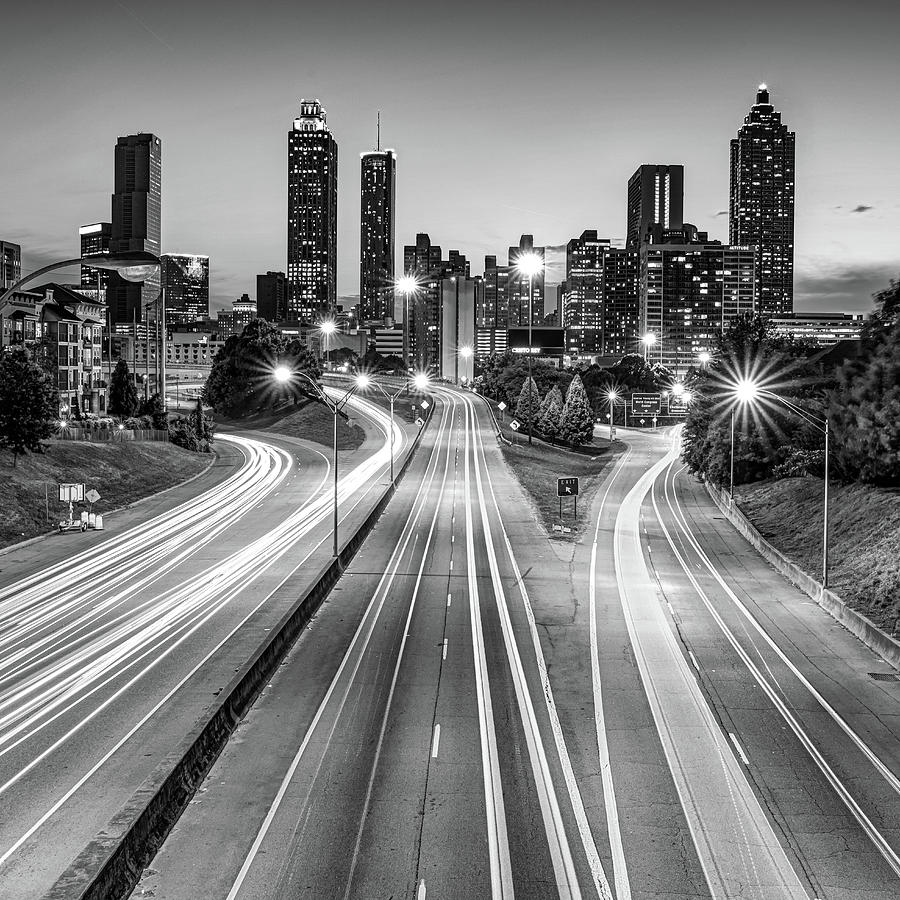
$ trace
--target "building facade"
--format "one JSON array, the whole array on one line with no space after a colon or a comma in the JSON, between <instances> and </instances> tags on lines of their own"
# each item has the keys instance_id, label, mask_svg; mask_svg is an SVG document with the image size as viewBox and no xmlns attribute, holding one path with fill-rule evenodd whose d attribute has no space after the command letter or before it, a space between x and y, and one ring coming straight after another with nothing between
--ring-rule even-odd
<instances>
[{"instance_id":1,"label":"building facade","mask_svg":"<svg viewBox=\"0 0 900 900\"><path fill-rule=\"evenodd\" d=\"M542 263L545 259L545 247L534 247L533 234L523 234L517 247L510 246L508 251L507 298L508 305L507 326L527 326L530 307L532 325L540 325L544 316L544 293L545 271L543 267L531 280L531 294L529 298L529 278L518 271L517 262L520 256L533 253L541 259Z\"/></svg>"},{"instance_id":2,"label":"building facade","mask_svg":"<svg viewBox=\"0 0 900 900\"><path fill-rule=\"evenodd\" d=\"M156 135L143 133L119 138L115 149L114 163L115 171L109 249L111 253L149 252L159 256L161 244L161 217L162 153L160 140ZM158 271L143 283L128 282L115 273L110 273L106 291L111 323L142 321L145 309L156 303L160 288Z\"/></svg>"},{"instance_id":3,"label":"building facade","mask_svg":"<svg viewBox=\"0 0 900 900\"><path fill-rule=\"evenodd\" d=\"M508 298L509 282L509 265L498 265L496 255L485 256L483 283L480 302L476 314L476 321L478 329L505 329L508 323L509 315L509 302Z\"/></svg>"},{"instance_id":4,"label":"building facade","mask_svg":"<svg viewBox=\"0 0 900 900\"><path fill-rule=\"evenodd\" d=\"M787 317L776 317L771 320L778 333L790 336L799 341L806 341L821 347L832 346L843 340L857 340L861 338L866 319L864 314L823 312L797 312Z\"/></svg>"},{"instance_id":5,"label":"building facade","mask_svg":"<svg viewBox=\"0 0 900 900\"><path fill-rule=\"evenodd\" d=\"M107 222L102 222L80 226L79 231L80 251L81 257L92 255L108 255L110 251L112 224ZM105 292L109 281L110 271L82 264L81 268L80 285L85 288Z\"/></svg>"},{"instance_id":6,"label":"building facade","mask_svg":"<svg viewBox=\"0 0 900 900\"><path fill-rule=\"evenodd\" d=\"M793 312L794 222L795 178L795 136L781 120L781 115L770 102L769 90L761 84L754 104L730 146L730 182L729 241L735 245L752 245L757 247L757 304L760 313L767 316L785 316Z\"/></svg>"},{"instance_id":7,"label":"building facade","mask_svg":"<svg viewBox=\"0 0 900 900\"><path fill-rule=\"evenodd\" d=\"M165 302L165 318L167 326L198 321L209 317L209 257L204 255L168 253L161 256L161 281Z\"/></svg>"},{"instance_id":8,"label":"building facade","mask_svg":"<svg viewBox=\"0 0 900 900\"><path fill-rule=\"evenodd\" d=\"M656 223L667 229L680 229L683 224L683 194L684 170L682 165L641 165L628 181L627 194L626 247L636 247L645 240L647 227Z\"/></svg>"},{"instance_id":9,"label":"building facade","mask_svg":"<svg viewBox=\"0 0 900 900\"><path fill-rule=\"evenodd\" d=\"M394 319L396 156L394 150L378 150L361 154L360 292L358 320L361 325Z\"/></svg>"},{"instance_id":10,"label":"building facade","mask_svg":"<svg viewBox=\"0 0 900 900\"><path fill-rule=\"evenodd\" d=\"M562 323L566 330L566 348L569 355L578 357L623 355L637 346L639 318L638 273L639 254L636 248L613 248L609 239L600 239L596 230L586 230L579 238L568 241L566 257L566 279L563 291Z\"/></svg>"},{"instance_id":11,"label":"building facade","mask_svg":"<svg viewBox=\"0 0 900 900\"><path fill-rule=\"evenodd\" d=\"M300 112L288 134L287 176L287 261L288 319L312 324L324 316L333 316L337 295L337 144L326 123L326 111L318 100L301 100Z\"/></svg>"},{"instance_id":12,"label":"building facade","mask_svg":"<svg viewBox=\"0 0 900 900\"><path fill-rule=\"evenodd\" d=\"M0 240L0 290L6 290L10 288L21 279L21 246L15 243Z\"/></svg>"},{"instance_id":13,"label":"building facade","mask_svg":"<svg viewBox=\"0 0 900 900\"><path fill-rule=\"evenodd\" d=\"M475 355L477 351L476 312L483 287L483 279L459 275L441 279L440 286L440 305L441 315L439 368L437 373L438 377L460 384L469 384L473 381Z\"/></svg>"},{"instance_id":14,"label":"building facade","mask_svg":"<svg viewBox=\"0 0 900 900\"><path fill-rule=\"evenodd\" d=\"M639 294L641 312L640 335L653 335L655 341L643 350L649 362L662 364L679 375L698 363L699 353L713 351L716 337L734 318L756 311L756 256L754 247L725 245L708 239L707 235L685 224L680 236L658 229L653 240L640 245Z\"/></svg>"},{"instance_id":15,"label":"building facade","mask_svg":"<svg viewBox=\"0 0 900 900\"><path fill-rule=\"evenodd\" d=\"M287 321L288 317L287 294L287 285L285 273L268 271L264 274L258 274L256 279L257 289L257 315L271 322Z\"/></svg>"}]
</instances>

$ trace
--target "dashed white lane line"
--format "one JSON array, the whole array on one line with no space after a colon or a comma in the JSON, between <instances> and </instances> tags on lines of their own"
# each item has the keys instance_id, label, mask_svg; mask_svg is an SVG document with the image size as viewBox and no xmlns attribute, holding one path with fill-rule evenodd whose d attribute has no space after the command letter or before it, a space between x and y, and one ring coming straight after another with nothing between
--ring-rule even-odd
<instances>
[{"instance_id":1,"label":"dashed white lane line","mask_svg":"<svg viewBox=\"0 0 900 900\"><path fill-rule=\"evenodd\" d=\"M688 650L688 654L692 664L699 674L700 669L696 658L694 654L691 650Z\"/></svg>"},{"instance_id":2,"label":"dashed white lane line","mask_svg":"<svg viewBox=\"0 0 900 900\"><path fill-rule=\"evenodd\" d=\"M419 884L417 892L417 900L426 900L426 888L425 883L423 878Z\"/></svg>"},{"instance_id":3,"label":"dashed white lane line","mask_svg":"<svg viewBox=\"0 0 900 900\"><path fill-rule=\"evenodd\" d=\"M737 752L744 764L744 765L749 766L749 761L743 749L735 735L729 731L729 736Z\"/></svg>"},{"instance_id":4,"label":"dashed white lane line","mask_svg":"<svg viewBox=\"0 0 900 900\"><path fill-rule=\"evenodd\" d=\"M447 607L451 607L452 598L452 594L448 592L447 599Z\"/></svg>"},{"instance_id":5,"label":"dashed white lane line","mask_svg":"<svg viewBox=\"0 0 900 900\"><path fill-rule=\"evenodd\" d=\"M447 656L448 638L444 638L443 644L442 659L446 660Z\"/></svg>"},{"instance_id":6,"label":"dashed white lane line","mask_svg":"<svg viewBox=\"0 0 900 900\"><path fill-rule=\"evenodd\" d=\"M436 758L438 756L440 737L440 724L436 724L434 727L434 733L433 737L432 750L431 754L432 758Z\"/></svg>"}]
</instances>

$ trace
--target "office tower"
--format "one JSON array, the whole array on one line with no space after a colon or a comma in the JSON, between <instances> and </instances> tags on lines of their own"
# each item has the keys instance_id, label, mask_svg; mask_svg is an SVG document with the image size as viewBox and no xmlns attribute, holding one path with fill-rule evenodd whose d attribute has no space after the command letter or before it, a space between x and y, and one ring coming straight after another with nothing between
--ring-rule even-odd
<instances>
[{"instance_id":1,"label":"office tower","mask_svg":"<svg viewBox=\"0 0 900 900\"><path fill-rule=\"evenodd\" d=\"M419 289L408 299L410 360L415 367L423 371L431 367L439 367L441 362L441 348L442 304L441 280L456 277L469 278L470 264L464 255L455 250L450 250L447 259L443 259L440 246L432 245L428 233L419 233L416 237L416 244L404 246L404 273L415 276L419 282Z\"/></svg>"},{"instance_id":2,"label":"office tower","mask_svg":"<svg viewBox=\"0 0 900 900\"><path fill-rule=\"evenodd\" d=\"M0 241L0 290L7 290L21 278L21 247L17 244L5 241Z\"/></svg>"},{"instance_id":3,"label":"office tower","mask_svg":"<svg viewBox=\"0 0 900 900\"><path fill-rule=\"evenodd\" d=\"M199 321L209 317L209 257L204 255L178 254L172 253L161 256L162 287L165 292L165 307L166 323L171 326Z\"/></svg>"},{"instance_id":4,"label":"office tower","mask_svg":"<svg viewBox=\"0 0 900 900\"><path fill-rule=\"evenodd\" d=\"M109 247L111 253L149 252L159 256L161 236L161 140L154 135L141 133L118 138L114 160L115 171L111 229ZM152 316L159 293L160 282L158 271L141 284L127 282L115 273L111 273L107 285L107 299L111 324L143 321L145 307Z\"/></svg>"},{"instance_id":5,"label":"office tower","mask_svg":"<svg viewBox=\"0 0 900 900\"><path fill-rule=\"evenodd\" d=\"M285 273L268 271L266 274L257 274L257 304L258 316L272 322L284 321L288 319L287 302L287 286Z\"/></svg>"},{"instance_id":6,"label":"office tower","mask_svg":"<svg viewBox=\"0 0 900 900\"><path fill-rule=\"evenodd\" d=\"M566 257L566 276L562 322L566 330L567 353L577 356L620 356L634 349L638 336L639 305L638 298L638 253L636 248L613 247L608 239L600 239L596 230L586 230L578 238L568 241Z\"/></svg>"},{"instance_id":7,"label":"office tower","mask_svg":"<svg viewBox=\"0 0 900 900\"><path fill-rule=\"evenodd\" d=\"M440 280L440 334L439 377L451 379L456 383L469 384L474 376L474 365L476 350L476 308L479 302L483 281L479 278L473 278L463 275L456 275Z\"/></svg>"},{"instance_id":8,"label":"office tower","mask_svg":"<svg viewBox=\"0 0 900 900\"><path fill-rule=\"evenodd\" d=\"M627 196L626 246L635 247L644 240L647 227L652 224L658 224L665 228L680 229L683 223L683 192L684 170L682 165L641 165L628 181Z\"/></svg>"},{"instance_id":9,"label":"office tower","mask_svg":"<svg viewBox=\"0 0 900 900\"><path fill-rule=\"evenodd\" d=\"M380 120L379 116L377 150L361 154L360 284L359 323L378 322L394 318L394 283L396 166L396 156L393 150L380 148Z\"/></svg>"},{"instance_id":10,"label":"office tower","mask_svg":"<svg viewBox=\"0 0 900 900\"><path fill-rule=\"evenodd\" d=\"M288 134L287 261L288 319L313 323L324 317L334 317L337 292L337 144L326 124L326 111L317 100L304 100Z\"/></svg>"},{"instance_id":11,"label":"office tower","mask_svg":"<svg viewBox=\"0 0 900 900\"><path fill-rule=\"evenodd\" d=\"M508 256L507 294L508 312L506 325L511 327L528 325L529 300L529 278L518 271L516 264L519 257L525 254L534 253L543 260L545 255L545 247L535 247L532 234L522 234L519 245L509 247ZM532 294L530 299L532 315L532 326L541 324L544 316L544 286L545 274L543 268L532 280Z\"/></svg>"},{"instance_id":12,"label":"office tower","mask_svg":"<svg viewBox=\"0 0 900 900\"><path fill-rule=\"evenodd\" d=\"M650 363L661 363L679 375L697 362L700 353L713 350L716 334L737 317L754 311L756 296L755 270L756 255L753 247L723 245L717 241L710 241L704 233L685 223L679 236L673 229L650 228L650 240L640 246L639 292L641 311L640 335L653 334L656 341L644 351Z\"/></svg>"},{"instance_id":13,"label":"office tower","mask_svg":"<svg viewBox=\"0 0 900 900\"><path fill-rule=\"evenodd\" d=\"M766 316L785 316L793 311L794 206L795 188L795 134L789 131L770 101L769 92L764 84L757 90L756 101L730 145L730 176L729 239L732 245L756 246L757 252L757 309Z\"/></svg>"},{"instance_id":14,"label":"office tower","mask_svg":"<svg viewBox=\"0 0 900 900\"><path fill-rule=\"evenodd\" d=\"M509 267L505 265L498 265L496 255L485 255L483 285L476 314L476 324L479 329L487 331L506 328L508 323L509 309L508 297ZM479 343L479 353L483 348L493 346L489 336Z\"/></svg>"},{"instance_id":15,"label":"office tower","mask_svg":"<svg viewBox=\"0 0 900 900\"><path fill-rule=\"evenodd\" d=\"M257 317L257 305L246 293L232 302L233 328L233 333L237 335L241 334L245 326L249 324L251 320Z\"/></svg>"},{"instance_id":16,"label":"office tower","mask_svg":"<svg viewBox=\"0 0 900 900\"><path fill-rule=\"evenodd\" d=\"M108 255L110 251L111 234L112 228L111 223L104 222L85 225L79 228L80 252L82 257L90 255ZM80 283L83 288L104 291L108 285L110 270L100 269L82 264Z\"/></svg>"}]
</instances>

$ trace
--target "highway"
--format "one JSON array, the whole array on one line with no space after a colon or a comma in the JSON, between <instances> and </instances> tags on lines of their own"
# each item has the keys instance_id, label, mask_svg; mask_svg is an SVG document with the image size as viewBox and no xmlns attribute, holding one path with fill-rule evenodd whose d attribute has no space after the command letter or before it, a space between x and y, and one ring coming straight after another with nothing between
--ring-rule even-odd
<instances>
[{"instance_id":1,"label":"highway","mask_svg":"<svg viewBox=\"0 0 900 900\"><path fill-rule=\"evenodd\" d=\"M547 539L501 457L485 407L476 397L447 390L408 475L371 536L222 755L141 881L137 894L158 898L407 897L596 897L884 898L897 897L899 699L897 686L867 676L889 668L778 575L726 524L702 487L682 471L672 433L626 432L627 446L611 466L591 510L591 531L575 545Z\"/></svg>"},{"instance_id":2,"label":"highway","mask_svg":"<svg viewBox=\"0 0 900 900\"><path fill-rule=\"evenodd\" d=\"M226 453L241 460L233 474L194 497L151 515L144 521L132 510L130 527L118 528L113 515L104 533L52 537L4 556L0 595L0 896L39 898L71 860L101 830L197 718L291 602L316 564L330 555L331 491L330 456L312 444L280 435L261 439L235 434L219 434ZM375 488L386 479L388 418L382 410L360 397L352 405L371 435L361 450L342 453L339 501L344 527L352 527L376 497ZM403 451L407 433L397 428L396 450ZM29 561L26 576L17 556Z\"/></svg>"}]
</instances>

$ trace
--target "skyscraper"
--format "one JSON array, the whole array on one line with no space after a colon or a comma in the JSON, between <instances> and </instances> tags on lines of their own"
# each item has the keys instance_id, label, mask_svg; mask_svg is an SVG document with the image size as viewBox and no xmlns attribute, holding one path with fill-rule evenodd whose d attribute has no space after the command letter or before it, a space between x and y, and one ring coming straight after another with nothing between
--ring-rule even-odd
<instances>
[{"instance_id":1,"label":"skyscraper","mask_svg":"<svg viewBox=\"0 0 900 900\"><path fill-rule=\"evenodd\" d=\"M377 150L361 154L361 202L359 323L374 322L394 317L394 281L396 156L393 150L380 148L380 120Z\"/></svg>"},{"instance_id":2,"label":"skyscraper","mask_svg":"<svg viewBox=\"0 0 900 900\"><path fill-rule=\"evenodd\" d=\"M540 325L544 316L544 268L532 280L532 297L529 299L529 278L521 274L517 268L517 260L522 254L535 253L543 260L545 256L545 247L534 247L533 234L522 234L518 246L508 247L508 287L507 291L508 313L507 326L528 326L529 303L531 305L532 317L532 325Z\"/></svg>"},{"instance_id":3,"label":"skyscraper","mask_svg":"<svg viewBox=\"0 0 900 900\"><path fill-rule=\"evenodd\" d=\"M729 235L731 244L757 247L757 310L764 315L779 317L793 312L794 205L795 191L795 134L789 131L772 105L767 87L763 83L758 90L755 102L730 146L730 182Z\"/></svg>"},{"instance_id":4,"label":"skyscraper","mask_svg":"<svg viewBox=\"0 0 900 900\"><path fill-rule=\"evenodd\" d=\"M266 274L257 274L257 302L258 316L272 322L279 322L287 319L287 289L285 273L268 271Z\"/></svg>"},{"instance_id":5,"label":"skyscraper","mask_svg":"<svg viewBox=\"0 0 900 900\"><path fill-rule=\"evenodd\" d=\"M171 253L161 256L162 287L165 291L165 311L167 324L181 324L195 322L209 317L209 257L204 255L182 254Z\"/></svg>"},{"instance_id":6,"label":"skyscraper","mask_svg":"<svg viewBox=\"0 0 900 900\"><path fill-rule=\"evenodd\" d=\"M287 262L288 318L314 323L324 315L333 315L337 296L337 144L326 124L326 111L318 100L303 100L300 105L300 112L288 134Z\"/></svg>"},{"instance_id":7,"label":"skyscraper","mask_svg":"<svg viewBox=\"0 0 900 900\"><path fill-rule=\"evenodd\" d=\"M115 149L115 167L114 190L112 197L112 218L109 248L112 253L143 251L159 255L161 238L161 141L156 135L143 133L119 138ZM116 274L111 272L107 287L107 299L111 324L143 321L143 308L157 300L160 286L159 276L157 272L140 285L126 281Z\"/></svg>"},{"instance_id":8,"label":"skyscraper","mask_svg":"<svg viewBox=\"0 0 900 900\"><path fill-rule=\"evenodd\" d=\"M82 257L89 255L109 254L112 228L111 223L104 222L85 225L79 228L80 250ZM109 270L82 265L80 282L82 287L93 289L105 290L109 280Z\"/></svg>"},{"instance_id":9,"label":"skyscraper","mask_svg":"<svg viewBox=\"0 0 900 900\"><path fill-rule=\"evenodd\" d=\"M19 244L0 240L0 290L7 290L21 278L21 248Z\"/></svg>"},{"instance_id":10,"label":"skyscraper","mask_svg":"<svg viewBox=\"0 0 900 900\"><path fill-rule=\"evenodd\" d=\"M658 224L665 228L680 229L683 223L683 190L684 170L682 165L641 165L629 179L627 189L627 209L626 246L635 247L644 240L647 227L652 224Z\"/></svg>"}]
</instances>

